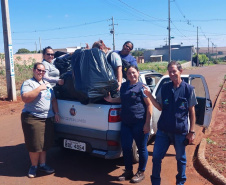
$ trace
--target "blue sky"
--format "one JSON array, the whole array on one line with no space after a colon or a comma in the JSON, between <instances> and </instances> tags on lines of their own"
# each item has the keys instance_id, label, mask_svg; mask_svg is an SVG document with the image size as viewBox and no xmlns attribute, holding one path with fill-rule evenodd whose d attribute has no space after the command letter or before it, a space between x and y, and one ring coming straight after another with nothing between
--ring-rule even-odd
<instances>
[{"instance_id":1,"label":"blue sky","mask_svg":"<svg viewBox=\"0 0 226 185\"><path fill-rule=\"evenodd\" d=\"M115 39L116 49L121 49L122 45L125 41L130 40L134 43L134 48L140 48L153 49L160 46L165 45L168 38L168 0L9 0L9 6L12 41L14 54L19 48L25 48L31 50L36 50L36 44L38 49L40 48L39 37L41 42L41 48L48 46L55 48L60 48L78 46L85 46L85 42L90 45L101 38L107 46L112 48L113 38L110 32L112 23L111 18L114 17L115 29ZM171 39L171 44L183 43L183 45L197 45L197 26L199 31L199 47L208 47L208 37L210 47L212 47L212 43L218 47L226 46L226 14L225 10L226 4L226 0L171 0L171 36L175 38ZM0 44L0 52L4 52L2 30L1 28ZM0 21L2 26L2 19Z\"/></svg>"}]
</instances>

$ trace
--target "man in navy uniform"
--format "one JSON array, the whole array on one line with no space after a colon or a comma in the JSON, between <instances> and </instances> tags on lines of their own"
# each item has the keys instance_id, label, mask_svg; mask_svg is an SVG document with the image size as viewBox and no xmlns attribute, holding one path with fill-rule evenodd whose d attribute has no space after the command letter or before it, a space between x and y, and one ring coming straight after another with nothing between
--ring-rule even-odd
<instances>
[{"instance_id":1,"label":"man in navy uniform","mask_svg":"<svg viewBox=\"0 0 226 185\"><path fill-rule=\"evenodd\" d=\"M153 167L152 171L151 180L153 185L160 185L161 180L160 176L162 159L164 158L167 151L171 143L173 144L176 152L177 167L178 173L176 176L176 184L181 185L185 183L186 179L185 170L186 172L186 160L185 145L192 143L195 137L195 106L197 102L194 90L194 87L185 82L181 79L182 67L178 62L174 61L169 63L167 68L168 70L169 76L172 81L164 84L157 94L156 99L155 99L147 88L145 88L145 93L150 99L155 107L162 112L158 122L158 130L156 136L154 147L153 156ZM188 120L188 116L190 120L190 126Z\"/></svg>"}]
</instances>

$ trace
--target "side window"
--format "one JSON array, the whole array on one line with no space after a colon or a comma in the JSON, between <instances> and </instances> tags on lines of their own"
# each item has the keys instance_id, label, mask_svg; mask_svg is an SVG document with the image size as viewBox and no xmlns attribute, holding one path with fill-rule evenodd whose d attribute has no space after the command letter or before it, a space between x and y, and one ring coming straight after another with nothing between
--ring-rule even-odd
<instances>
[{"instance_id":1,"label":"side window","mask_svg":"<svg viewBox=\"0 0 226 185\"><path fill-rule=\"evenodd\" d=\"M145 75L146 84L150 87L149 88L153 91L156 85L162 76L160 73L160 75L158 74L150 74L152 75L148 74L150 75Z\"/></svg>"},{"instance_id":2,"label":"side window","mask_svg":"<svg viewBox=\"0 0 226 185\"><path fill-rule=\"evenodd\" d=\"M195 93L197 97L200 97L205 98L206 96L204 86L201 78L191 78L191 85L195 87Z\"/></svg>"}]
</instances>

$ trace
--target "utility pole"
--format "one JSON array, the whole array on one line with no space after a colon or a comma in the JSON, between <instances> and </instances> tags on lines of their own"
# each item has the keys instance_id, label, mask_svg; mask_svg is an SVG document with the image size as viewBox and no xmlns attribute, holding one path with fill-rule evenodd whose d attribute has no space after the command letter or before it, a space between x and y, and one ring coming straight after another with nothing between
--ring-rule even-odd
<instances>
[{"instance_id":1,"label":"utility pole","mask_svg":"<svg viewBox=\"0 0 226 185\"><path fill-rule=\"evenodd\" d=\"M113 36L113 50L115 50L115 34L114 25L118 25L119 24L114 24L114 19L112 15L112 19L110 20L112 20L112 24L108 26L112 26L112 30L111 28L110 32Z\"/></svg>"},{"instance_id":2,"label":"utility pole","mask_svg":"<svg viewBox=\"0 0 226 185\"><path fill-rule=\"evenodd\" d=\"M40 54L41 52L41 40L39 36L39 40L40 50Z\"/></svg>"},{"instance_id":3,"label":"utility pole","mask_svg":"<svg viewBox=\"0 0 226 185\"><path fill-rule=\"evenodd\" d=\"M4 44L5 58L6 77L7 83L7 89L8 99L13 101L17 101L16 91L15 80L14 62L13 59L13 51L11 33L10 22L9 13L8 0L1 0L2 17L3 31Z\"/></svg>"},{"instance_id":4,"label":"utility pole","mask_svg":"<svg viewBox=\"0 0 226 185\"><path fill-rule=\"evenodd\" d=\"M37 44L35 40L35 47L36 49L35 50L37 54Z\"/></svg>"},{"instance_id":5,"label":"utility pole","mask_svg":"<svg viewBox=\"0 0 226 185\"><path fill-rule=\"evenodd\" d=\"M216 61L217 59L217 45L215 45L216 51Z\"/></svg>"},{"instance_id":6,"label":"utility pole","mask_svg":"<svg viewBox=\"0 0 226 185\"><path fill-rule=\"evenodd\" d=\"M164 38L164 42L166 42L166 47L167 45L167 38Z\"/></svg>"},{"instance_id":7,"label":"utility pole","mask_svg":"<svg viewBox=\"0 0 226 185\"><path fill-rule=\"evenodd\" d=\"M208 40L208 58L210 59L209 46L209 37Z\"/></svg>"},{"instance_id":8,"label":"utility pole","mask_svg":"<svg viewBox=\"0 0 226 185\"><path fill-rule=\"evenodd\" d=\"M213 55L213 46L214 44L212 42L212 57Z\"/></svg>"},{"instance_id":9,"label":"utility pole","mask_svg":"<svg viewBox=\"0 0 226 185\"><path fill-rule=\"evenodd\" d=\"M209 37L208 40L208 66L210 62L210 58L209 47Z\"/></svg>"},{"instance_id":10,"label":"utility pole","mask_svg":"<svg viewBox=\"0 0 226 185\"><path fill-rule=\"evenodd\" d=\"M199 54L198 41L198 26L197 28L197 66L199 66Z\"/></svg>"},{"instance_id":11,"label":"utility pole","mask_svg":"<svg viewBox=\"0 0 226 185\"><path fill-rule=\"evenodd\" d=\"M170 28L171 30L170 25L170 0L168 0L168 36L169 50L169 61L168 61L170 64L171 60L171 46L170 39L171 41L170 30L171 32Z\"/></svg>"}]
</instances>

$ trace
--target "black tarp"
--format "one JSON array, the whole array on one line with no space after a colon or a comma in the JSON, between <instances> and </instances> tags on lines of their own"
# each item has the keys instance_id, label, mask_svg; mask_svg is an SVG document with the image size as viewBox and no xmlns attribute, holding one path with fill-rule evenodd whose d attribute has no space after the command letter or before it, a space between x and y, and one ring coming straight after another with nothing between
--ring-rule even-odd
<instances>
[{"instance_id":1,"label":"black tarp","mask_svg":"<svg viewBox=\"0 0 226 185\"><path fill-rule=\"evenodd\" d=\"M82 103L84 103L84 96L85 98L86 96L88 101L85 101L86 102L91 103L96 102L102 99L103 99L103 97L107 96L109 92L114 90L117 89L118 85L117 81L114 74L113 70L111 66L107 61L106 56L105 58L105 53L100 50L96 48L92 48L94 49L80 49L75 51L72 56L71 62L73 75L74 77L74 86L76 91L79 91L81 97L79 96L76 98Z\"/></svg>"},{"instance_id":2,"label":"black tarp","mask_svg":"<svg viewBox=\"0 0 226 185\"><path fill-rule=\"evenodd\" d=\"M60 74L61 75L69 71L71 71L71 55L66 55L66 57L58 57L67 53L57 51L56 53L55 51L55 56L57 56L54 62L54 64L58 70L59 70Z\"/></svg>"},{"instance_id":3,"label":"black tarp","mask_svg":"<svg viewBox=\"0 0 226 185\"><path fill-rule=\"evenodd\" d=\"M58 85L58 83L55 87L54 85L54 89L55 95L57 99L72 100L78 100L82 103L85 104L89 103L89 100L87 96L86 96L81 92L76 90L74 86L74 78L72 72L73 71L69 71L65 73L59 78L64 79L64 84L62 85Z\"/></svg>"}]
</instances>

